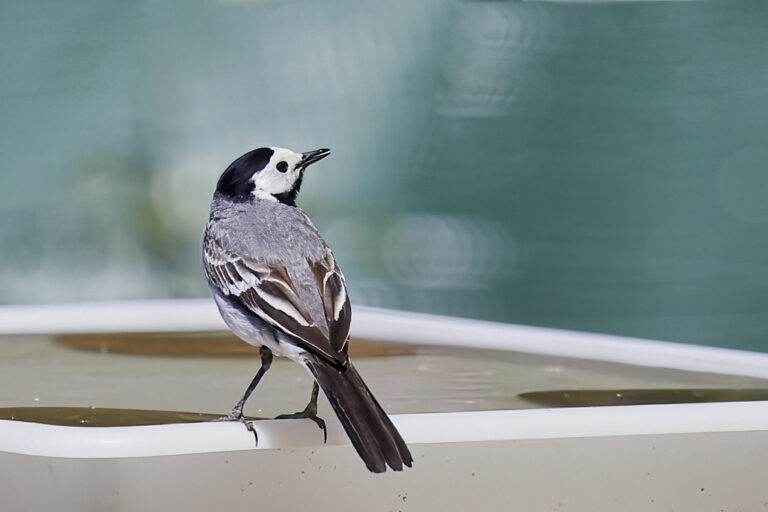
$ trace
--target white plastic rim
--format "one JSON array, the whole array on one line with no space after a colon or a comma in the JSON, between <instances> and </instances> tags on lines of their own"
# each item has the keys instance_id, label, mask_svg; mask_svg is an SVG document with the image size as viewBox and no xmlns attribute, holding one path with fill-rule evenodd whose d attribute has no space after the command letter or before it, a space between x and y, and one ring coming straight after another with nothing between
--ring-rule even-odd
<instances>
[{"instance_id":1,"label":"white plastic rim","mask_svg":"<svg viewBox=\"0 0 768 512\"><path fill-rule=\"evenodd\" d=\"M641 435L755 431L768 430L768 402L731 402L725 403L652 405L606 407L547 409L394 415L392 419L408 445L510 440L630 436ZM157 456L264 449L276 449L323 445L322 434L314 423L308 420L263 420L255 423L259 441L257 448L253 435L239 422L214 422L122 427L68 427L13 421L0 421L0 451L25 455L76 458L116 458ZM339 423L328 419L328 445L349 444Z\"/></svg>"},{"instance_id":2,"label":"white plastic rim","mask_svg":"<svg viewBox=\"0 0 768 512\"><path fill-rule=\"evenodd\" d=\"M768 354L722 348L630 338L617 336L482 321L357 306L353 309L351 332L353 337L390 341L397 343L491 349L664 368L768 378ZM0 306L0 334L52 334L110 332L184 332L226 330L212 299L177 299L32 306Z\"/></svg>"},{"instance_id":3,"label":"white plastic rim","mask_svg":"<svg viewBox=\"0 0 768 512\"><path fill-rule=\"evenodd\" d=\"M768 377L768 355L742 351L575 332L358 307L353 312L352 336L403 343L501 350L648 366L762 377ZM718 432L742 432L768 430L768 402L733 402L721 403L650 405L394 415L392 419L408 444L420 444L489 441ZM69 427L14 421L0 421L0 452L56 457L89 458L142 457L257 449L253 435L237 422L215 422L123 427ZM0 334L47 334L105 332L165 332L221 330L226 329L211 300L172 300L41 306L9 306L0 308ZM255 423L259 439L258 450L322 445L322 432L309 420L266 420ZM338 421L328 418L328 445L349 443Z\"/></svg>"}]
</instances>

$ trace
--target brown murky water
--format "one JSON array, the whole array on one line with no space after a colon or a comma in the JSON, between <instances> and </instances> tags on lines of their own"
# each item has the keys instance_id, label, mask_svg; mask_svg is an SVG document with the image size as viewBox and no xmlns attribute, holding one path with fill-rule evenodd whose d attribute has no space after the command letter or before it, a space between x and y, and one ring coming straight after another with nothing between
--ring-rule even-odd
<instances>
[{"instance_id":1,"label":"brown murky water","mask_svg":"<svg viewBox=\"0 0 768 512\"><path fill-rule=\"evenodd\" d=\"M140 425L183 422L206 421L227 414L259 367L259 359L250 356L249 347L220 333L191 334L94 335L54 339L44 336L0 337L0 418L79 426ZM353 358L358 369L383 406L390 413L436 412L557 407L747 400L768 400L768 380L746 377L680 371L494 351L391 345L353 340ZM311 389L311 378L301 367L288 360L278 359L246 405L246 414L252 417L270 417L304 408ZM333 413L321 398L320 415Z\"/></svg>"},{"instance_id":2,"label":"brown murky water","mask_svg":"<svg viewBox=\"0 0 768 512\"><path fill-rule=\"evenodd\" d=\"M536 404L552 407L616 406L625 405L639 405L685 403L727 402L734 401L761 401L768 400L768 388L754 389L728 389L724 388L698 389L638 389L566 390L540 391L521 393L518 397Z\"/></svg>"},{"instance_id":3,"label":"brown murky water","mask_svg":"<svg viewBox=\"0 0 768 512\"><path fill-rule=\"evenodd\" d=\"M703 388L701 389L672 389L566 390L540 391L520 393L519 398L540 406L553 407L582 407L715 402L742 401L768 401L768 388L752 389ZM12 420L66 426L99 427L154 425L178 423L190 423L220 420L221 415L189 412L154 410L83 407L57 407L33 406L0 408L0 420ZM249 421L263 418L248 417Z\"/></svg>"},{"instance_id":4,"label":"brown murky water","mask_svg":"<svg viewBox=\"0 0 768 512\"><path fill-rule=\"evenodd\" d=\"M191 423L215 420L220 416L211 414L153 410L80 407L41 407L18 407L0 408L0 420L12 420L66 426L95 427L130 426L153 425L177 423Z\"/></svg>"}]
</instances>

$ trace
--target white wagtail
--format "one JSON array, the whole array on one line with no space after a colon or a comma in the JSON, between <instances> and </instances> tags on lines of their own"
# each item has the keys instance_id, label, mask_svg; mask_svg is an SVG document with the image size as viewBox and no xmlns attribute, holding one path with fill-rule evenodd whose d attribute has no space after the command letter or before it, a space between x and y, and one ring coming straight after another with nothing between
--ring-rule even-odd
<instances>
[{"instance_id":1,"label":"white wagtail","mask_svg":"<svg viewBox=\"0 0 768 512\"><path fill-rule=\"evenodd\" d=\"M305 367L315 378L309 405L301 412L277 418L312 418L325 432L325 424L317 415L318 384L323 390L356 450L371 472L385 472L387 464L396 471L412 464L412 457L405 443L350 361L348 347L351 310L343 275L328 247L309 218L295 203L306 167L329 155L331 150L321 149L300 154L283 148L259 148L243 155L230 164L218 181L203 242L203 260L206 278L222 317L231 330L245 342L260 347L261 367L227 419L243 421L253 432L253 426L243 418L243 405L270 366L273 353L287 357Z\"/></svg>"}]
</instances>

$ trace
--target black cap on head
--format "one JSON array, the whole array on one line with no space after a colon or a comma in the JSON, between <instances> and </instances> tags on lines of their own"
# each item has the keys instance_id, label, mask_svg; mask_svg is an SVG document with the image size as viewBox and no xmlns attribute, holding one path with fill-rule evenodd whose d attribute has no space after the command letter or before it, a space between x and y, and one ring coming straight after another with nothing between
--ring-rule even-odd
<instances>
[{"instance_id":1,"label":"black cap on head","mask_svg":"<svg viewBox=\"0 0 768 512\"><path fill-rule=\"evenodd\" d=\"M258 148L247 153L241 156L231 163L221 176L217 185L216 192L224 195L236 200L247 200L254 187L253 183L250 180L255 173L265 168L274 152L271 148Z\"/></svg>"}]
</instances>

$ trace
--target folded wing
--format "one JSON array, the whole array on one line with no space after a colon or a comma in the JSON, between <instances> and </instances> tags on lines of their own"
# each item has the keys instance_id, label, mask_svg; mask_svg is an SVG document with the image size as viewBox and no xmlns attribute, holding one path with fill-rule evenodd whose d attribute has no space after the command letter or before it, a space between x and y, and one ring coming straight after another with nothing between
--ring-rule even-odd
<instances>
[{"instance_id":1,"label":"folded wing","mask_svg":"<svg viewBox=\"0 0 768 512\"><path fill-rule=\"evenodd\" d=\"M205 272L211 284L217 287L220 292L236 300L262 320L288 335L297 345L338 367L347 365L347 342L351 316L351 310L343 275L336 265L332 252L326 248L324 257L318 259L306 258L306 264L311 272L323 308L324 322L313 318L284 265L277 262L258 261L227 250L207 231L204 242L203 260Z\"/></svg>"}]
</instances>

